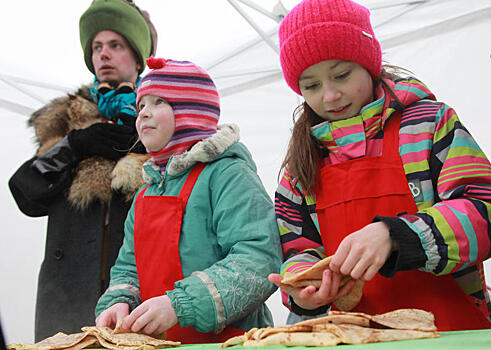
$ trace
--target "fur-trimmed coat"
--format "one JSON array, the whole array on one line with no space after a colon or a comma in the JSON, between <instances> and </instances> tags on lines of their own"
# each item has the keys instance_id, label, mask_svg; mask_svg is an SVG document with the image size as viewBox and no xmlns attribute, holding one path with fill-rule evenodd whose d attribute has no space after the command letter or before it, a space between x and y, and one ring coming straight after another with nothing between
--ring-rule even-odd
<instances>
[{"instance_id":1,"label":"fur-trimmed coat","mask_svg":"<svg viewBox=\"0 0 491 350\"><path fill-rule=\"evenodd\" d=\"M199 332L220 332L228 325L245 331L255 327L272 326L272 317L264 302L277 288L266 279L270 273L279 271L281 260L278 231L272 202L265 190L256 172L256 167L248 150L239 140L239 131L235 125L227 125L219 128L216 134L197 143L189 151L171 158L166 168L165 176L161 175L160 170L151 159L143 166L145 180L149 185L145 191L144 196L177 196L195 163L202 162L207 164L194 185L184 213L179 241L179 250L183 279L174 283L174 289L166 292L173 305L181 327L192 327ZM136 218L133 204L125 224L125 239L116 263L112 270L110 287L101 298L96 309L97 314L118 302L127 302L133 310L141 301L135 258L133 229ZM159 232L159 244L166 244L166 232ZM153 256L164 264L165 257ZM186 343L187 339L178 339Z\"/></svg>"},{"instance_id":2,"label":"fur-trimmed coat","mask_svg":"<svg viewBox=\"0 0 491 350\"><path fill-rule=\"evenodd\" d=\"M82 87L75 93L55 99L34 113L29 120L29 125L34 128L38 149L35 156L24 163L10 179L9 186L19 209L25 214L33 217L48 216L48 225L45 255L39 275L36 310L35 340L39 341L60 331L67 333L79 332L81 326L94 324L94 309L98 299L109 283L109 271L116 258L123 239L123 225L134 194L143 183L141 168L149 156L131 153L117 162L99 157L93 157L82 160L76 165L67 166L65 173L57 177L46 178L31 166L34 161L66 136L70 130L85 128L95 123L105 121L98 111L97 104L92 101L88 87Z\"/></svg>"}]
</instances>

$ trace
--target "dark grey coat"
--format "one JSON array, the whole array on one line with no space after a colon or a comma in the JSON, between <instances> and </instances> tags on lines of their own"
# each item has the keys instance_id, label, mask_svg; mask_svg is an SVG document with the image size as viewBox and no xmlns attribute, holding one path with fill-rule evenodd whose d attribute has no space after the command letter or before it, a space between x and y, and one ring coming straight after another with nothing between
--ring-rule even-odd
<instances>
[{"instance_id":1,"label":"dark grey coat","mask_svg":"<svg viewBox=\"0 0 491 350\"><path fill-rule=\"evenodd\" d=\"M48 216L48 228L44 260L41 266L38 283L35 324L35 340L39 341L58 332L77 333L82 326L94 325L95 319L94 308L101 294L107 288L109 280L109 269L114 263L121 245L124 231L123 226L130 203L119 193L114 192L108 207L99 201L94 202L86 209L81 211L72 207L64 193L66 189L47 182L30 167L33 160L29 160L20 167L10 180L9 185L12 193L21 211L31 217ZM106 208L108 211L108 222L107 239L104 250L104 220ZM103 273L106 278L104 283L102 279ZM105 254L106 262L102 263Z\"/></svg>"},{"instance_id":2,"label":"dark grey coat","mask_svg":"<svg viewBox=\"0 0 491 350\"><path fill-rule=\"evenodd\" d=\"M81 129L102 120L97 107L88 94L88 89L84 87L75 93L54 100L31 116L28 124L34 128L39 147L36 156L26 162L14 173L9 182L11 192L20 210L25 214L32 217L48 216L47 237L45 255L39 275L35 323L35 338L36 342L59 332L72 333L80 332L81 327L95 324L95 306L100 296L108 286L110 269L115 262L124 234L124 222L134 194L143 183L141 167L149 155L130 153L117 162L99 157L90 157L81 161L63 161L71 157L53 159L58 169L56 173L43 174L32 164L39 159L45 157L64 143L59 141L73 128ZM68 143L60 149L68 155L71 151Z\"/></svg>"}]
</instances>

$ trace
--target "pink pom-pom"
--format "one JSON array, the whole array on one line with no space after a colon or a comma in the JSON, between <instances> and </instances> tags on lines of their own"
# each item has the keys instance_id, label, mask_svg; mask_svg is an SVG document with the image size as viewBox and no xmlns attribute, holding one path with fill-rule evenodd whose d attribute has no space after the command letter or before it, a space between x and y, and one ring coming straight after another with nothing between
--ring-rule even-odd
<instances>
[{"instance_id":1,"label":"pink pom-pom","mask_svg":"<svg viewBox=\"0 0 491 350\"><path fill-rule=\"evenodd\" d=\"M147 66L151 69L159 69L165 67L167 60L163 58L157 58L153 56L150 57L146 59Z\"/></svg>"}]
</instances>

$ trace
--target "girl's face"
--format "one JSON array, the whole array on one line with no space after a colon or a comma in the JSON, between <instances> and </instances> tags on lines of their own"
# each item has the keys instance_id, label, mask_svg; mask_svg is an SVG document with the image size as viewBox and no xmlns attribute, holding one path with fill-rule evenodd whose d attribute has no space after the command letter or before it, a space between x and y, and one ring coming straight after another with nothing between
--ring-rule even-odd
<instances>
[{"instance_id":1,"label":"girl's face","mask_svg":"<svg viewBox=\"0 0 491 350\"><path fill-rule=\"evenodd\" d=\"M175 130L175 121L173 109L165 100L160 97L152 95L146 95L141 98L138 107L139 112L136 122L137 131L140 139L147 149L148 151L157 152L161 150L167 145Z\"/></svg>"},{"instance_id":2,"label":"girl's face","mask_svg":"<svg viewBox=\"0 0 491 350\"><path fill-rule=\"evenodd\" d=\"M302 73L299 79L299 83L300 91L306 102L321 118L332 121L346 119L358 115L362 107L373 101L373 82L371 76L367 70L360 65L354 62L338 60L327 60L309 67Z\"/></svg>"}]
</instances>

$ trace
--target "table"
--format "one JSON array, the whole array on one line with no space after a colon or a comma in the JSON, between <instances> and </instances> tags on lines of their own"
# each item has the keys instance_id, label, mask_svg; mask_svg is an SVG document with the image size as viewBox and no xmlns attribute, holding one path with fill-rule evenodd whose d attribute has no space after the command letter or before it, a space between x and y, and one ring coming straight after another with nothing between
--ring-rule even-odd
<instances>
[{"instance_id":1,"label":"table","mask_svg":"<svg viewBox=\"0 0 491 350\"><path fill-rule=\"evenodd\" d=\"M422 350L428 349L435 350L465 350L484 349L491 350L491 330L475 330L471 331L440 332L441 336L440 338L409 340L367 344L353 345L339 345L336 347L327 347L325 348L340 350L386 350L390 349L403 350L413 349ZM252 350L261 348L271 350L297 350L301 349L306 350L315 350L317 347L299 347L271 346L244 348L241 345L227 348L231 350L248 349ZM184 345L175 349L192 350L219 350L218 344L194 344L190 345Z\"/></svg>"}]
</instances>

